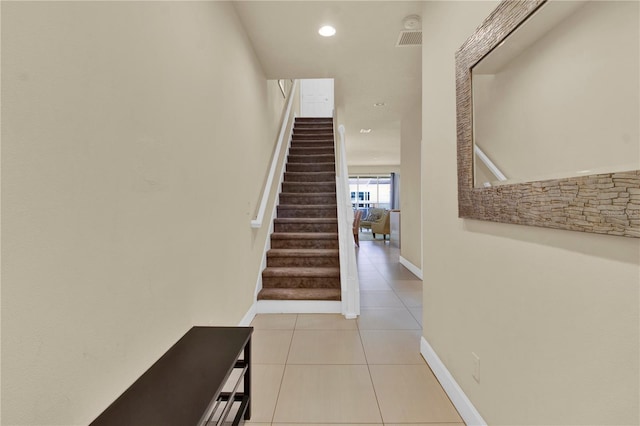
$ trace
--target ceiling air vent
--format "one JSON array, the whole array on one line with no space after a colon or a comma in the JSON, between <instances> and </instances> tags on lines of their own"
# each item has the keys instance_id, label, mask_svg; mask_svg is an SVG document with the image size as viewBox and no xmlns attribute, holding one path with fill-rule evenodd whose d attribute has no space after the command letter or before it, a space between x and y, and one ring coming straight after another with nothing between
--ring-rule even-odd
<instances>
[{"instance_id":1,"label":"ceiling air vent","mask_svg":"<svg viewBox=\"0 0 640 426\"><path fill-rule=\"evenodd\" d=\"M396 47L401 47L420 46L422 43L422 30L416 30L414 31L401 31L397 42Z\"/></svg>"}]
</instances>

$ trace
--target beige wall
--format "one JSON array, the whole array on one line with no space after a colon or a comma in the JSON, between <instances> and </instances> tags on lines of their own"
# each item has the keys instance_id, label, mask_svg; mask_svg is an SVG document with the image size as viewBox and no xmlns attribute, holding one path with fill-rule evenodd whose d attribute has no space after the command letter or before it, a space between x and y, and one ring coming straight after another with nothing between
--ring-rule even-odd
<instances>
[{"instance_id":1,"label":"beige wall","mask_svg":"<svg viewBox=\"0 0 640 426\"><path fill-rule=\"evenodd\" d=\"M422 116L421 111L421 103L410 110L411 112L404 117L401 126L401 173L400 198L401 220L401 256L420 269L422 264L421 195L421 173L420 169L421 131Z\"/></svg>"},{"instance_id":2,"label":"beige wall","mask_svg":"<svg viewBox=\"0 0 640 426\"><path fill-rule=\"evenodd\" d=\"M488 423L497 425L584 424L639 424L639 320L640 240L462 219L457 218L457 199L454 53L498 3L498 2L426 2L423 12L423 104L422 185L424 256L424 335L467 395ZM472 379L472 351L480 356L480 383Z\"/></svg>"},{"instance_id":3,"label":"beige wall","mask_svg":"<svg viewBox=\"0 0 640 426\"><path fill-rule=\"evenodd\" d=\"M348 166L348 171L350 175L375 175L379 174L400 173L400 166L388 165L390 166L352 166Z\"/></svg>"},{"instance_id":4,"label":"beige wall","mask_svg":"<svg viewBox=\"0 0 640 426\"><path fill-rule=\"evenodd\" d=\"M591 170L591 174L604 172L634 170L640 168L640 144L638 118L640 114L640 50L639 1L592 1L585 4L497 72L491 70L485 75L474 73L474 140L509 179L522 180L575 176L578 171ZM482 63L494 57L490 54Z\"/></svg>"},{"instance_id":5,"label":"beige wall","mask_svg":"<svg viewBox=\"0 0 640 426\"><path fill-rule=\"evenodd\" d=\"M273 147L282 102L272 100L279 92L269 85L230 3L212 2L2 2L2 424L88 424L192 325L237 324L252 304L267 229L252 231L249 224L255 213Z\"/></svg>"}]
</instances>

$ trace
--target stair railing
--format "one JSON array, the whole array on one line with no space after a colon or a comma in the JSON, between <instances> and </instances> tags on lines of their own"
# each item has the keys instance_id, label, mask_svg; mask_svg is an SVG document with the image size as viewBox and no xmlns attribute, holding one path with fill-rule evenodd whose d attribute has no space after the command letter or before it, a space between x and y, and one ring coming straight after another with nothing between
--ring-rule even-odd
<instances>
[{"instance_id":1,"label":"stair railing","mask_svg":"<svg viewBox=\"0 0 640 426\"><path fill-rule=\"evenodd\" d=\"M268 203L271 198L271 190L274 179L276 175L276 170L277 166L280 161L280 154L285 142L289 144L291 138L292 120L292 107L294 99L297 95L298 80L295 80L289 93L286 105L286 109L284 115L275 150L273 154L268 176L266 180L257 214L255 219L251 220L251 228L261 228ZM280 169L280 176L284 175L283 174L284 161ZM286 129L290 129L288 133Z\"/></svg>"},{"instance_id":2,"label":"stair railing","mask_svg":"<svg viewBox=\"0 0 640 426\"><path fill-rule=\"evenodd\" d=\"M474 152L478 158L482 161L492 174L496 177L498 181L506 181L507 179L503 173L500 170L491 160L481 149L477 144L474 144ZM485 182L483 186L488 187L492 186L490 182Z\"/></svg>"},{"instance_id":3,"label":"stair railing","mask_svg":"<svg viewBox=\"0 0 640 426\"><path fill-rule=\"evenodd\" d=\"M334 141L336 160L336 186L339 244L342 314L348 319L355 319L360 313L360 306L359 283L354 240L352 231L354 218L349 187L349 179L346 161L345 132L344 125L338 126L339 138L334 134ZM334 128L337 122L335 110L333 116Z\"/></svg>"}]
</instances>

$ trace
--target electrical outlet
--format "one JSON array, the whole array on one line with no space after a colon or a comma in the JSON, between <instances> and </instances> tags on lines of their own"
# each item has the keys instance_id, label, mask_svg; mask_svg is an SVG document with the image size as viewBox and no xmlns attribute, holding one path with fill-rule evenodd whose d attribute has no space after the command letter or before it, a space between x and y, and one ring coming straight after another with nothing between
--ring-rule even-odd
<instances>
[{"instance_id":1,"label":"electrical outlet","mask_svg":"<svg viewBox=\"0 0 640 426\"><path fill-rule=\"evenodd\" d=\"M480 359L478 355L473 352L471 353L473 360L473 370L472 374L474 379L479 383L480 381Z\"/></svg>"}]
</instances>

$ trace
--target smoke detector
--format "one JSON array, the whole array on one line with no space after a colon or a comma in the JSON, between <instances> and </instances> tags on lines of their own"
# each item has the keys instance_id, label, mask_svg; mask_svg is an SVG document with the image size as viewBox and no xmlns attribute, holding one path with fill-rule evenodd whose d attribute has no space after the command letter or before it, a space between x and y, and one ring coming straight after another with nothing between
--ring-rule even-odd
<instances>
[{"instance_id":1,"label":"smoke detector","mask_svg":"<svg viewBox=\"0 0 640 426\"><path fill-rule=\"evenodd\" d=\"M421 18L419 15L413 14L414 15L409 15L403 19L403 25L405 30L417 30L421 28Z\"/></svg>"}]
</instances>

